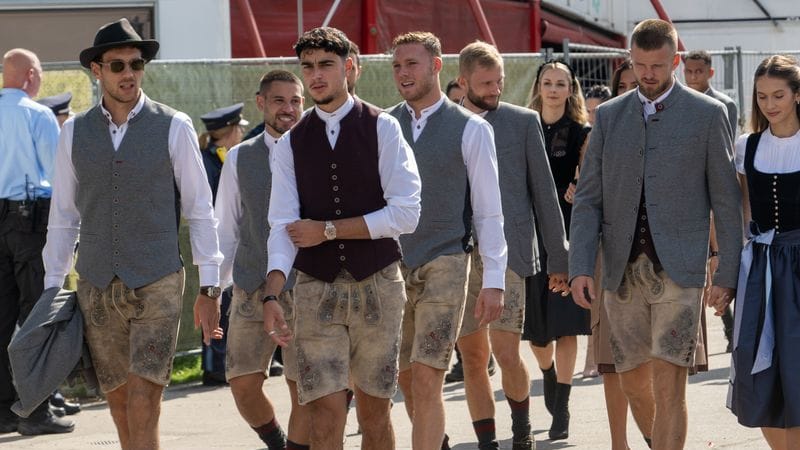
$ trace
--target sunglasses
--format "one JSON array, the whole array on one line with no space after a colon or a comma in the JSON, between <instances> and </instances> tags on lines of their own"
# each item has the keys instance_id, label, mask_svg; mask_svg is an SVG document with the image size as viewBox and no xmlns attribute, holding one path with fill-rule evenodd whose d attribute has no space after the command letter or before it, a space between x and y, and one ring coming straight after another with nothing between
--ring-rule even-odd
<instances>
[{"instance_id":1,"label":"sunglasses","mask_svg":"<svg viewBox=\"0 0 800 450\"><path fill-rule=\"evenodd\" d=\"M146 63L144 59L139 58L127 62L120 60L114 60L106 62L97 62L100 66L107 65L112 73L119 73L125 70L126 64L130 67L132 71L143 71Z\"/></svg>"}]
</instances>

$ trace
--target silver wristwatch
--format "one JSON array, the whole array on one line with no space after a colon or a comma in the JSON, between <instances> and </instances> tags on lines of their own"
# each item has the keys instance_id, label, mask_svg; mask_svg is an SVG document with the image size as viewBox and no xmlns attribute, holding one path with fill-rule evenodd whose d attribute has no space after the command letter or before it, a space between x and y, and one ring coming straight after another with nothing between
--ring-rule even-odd
<instances>
[{"instance_id":1,"label":"silver wristwatch","mask_svg":"<svg viewBox=\"0 0 800 450\"><path fill-rule=\"evenodd\" d=\"M332 240L336 239L337 233L336 227L334 225L332 221L326 221L325 224L324 235L327 240Z\"/></svg>"}]
</instances>

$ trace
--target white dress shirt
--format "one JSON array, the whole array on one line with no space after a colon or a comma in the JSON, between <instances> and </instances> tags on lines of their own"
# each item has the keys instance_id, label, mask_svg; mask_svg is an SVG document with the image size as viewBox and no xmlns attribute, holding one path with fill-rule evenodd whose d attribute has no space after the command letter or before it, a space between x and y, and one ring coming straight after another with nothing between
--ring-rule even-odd
<instances>
[{"instance_id":1,"label":"white dress shirt","mask_svg":"<svg viewBox=\"0 0 800 450\"><path fill-rule=\"evenodd\" d=\"M190 118L180 111L172 119L169 131L168 146L175 180L180 194L181 212L189 223L191 245L194 262L199 268L200 286L217 285L219 280L219 266L223 255L219 251L216 230L216 220L213 215L212 196L202 161L197 137ZM45 271L44 288L61 287L73 263L73 252L79 235L81 219L76 203L77 179L72 160L72 149L74 125L74 117L63 124L56 153L55 169L47 238L43 253ZM118 126L111 121L111 114L101 105L101 109L108 121L108 128L115 151L118 149L128 129L128 122L140 112L147 96L141 92L138 102L128 116L128 121Z\"/></svg>"},{"instance_id":2,"label":"white dress shirt","mask_svg":"<svg viewBox=\"0 0 800 450\"><path fill-rule=\"evenodd\" d=\"M760 172L771 174L780 174L791 173L800 171L800 131L789 137L781 138L774 136L769 127L761 134L754 160L754 168ZM746 174L744 164L747 140L750 134L744 134L735 141L735 162L737 171L742 174Z\"/></svg>"},{"instance_id":3,"label":"white dress shirt","mask_svg":"<svg viewBox=\"0 0 800 450\"><path fill-rule=\"evenodd\" d=\"M504 289L507 260L507 248L503 228L503 217L499 184L498 167L493 130L492 126L479 115L472 113L464 129L461 147L463 160L467 170L473 214L472 218L479 244L478 248L484 267L482 287ZM449 101L443 93L441 98L433 105L420 111L420 117L416 118L415 112L406 102L405 106L411 116L411 123L414 142L418 139L427 124L428 118L441 107L444 102Z\"/></svg>"},{"instance_id":4,"label":"white dress shirt","mask_svg":"<svg viewBox=\"0 0 800 450\"><path fill-rule=\"evenodd\" d=\"M386 206L363 216L367 226L371 239L390 238L397 239L401 234L413 232L418 222L420 211L420 180L413 152L403 137L399 123L390 115L382 112L377 118L378 154L378 168ZM278 142L271 154L272 186L268 217L271 228L268 244L268 272L279 269L287 278L293 264L297 251L286 230L287 225L300 219L300 204L297 189L290 135L291 129ZM315 106L314 111L325 124L326 136L333 149L340 133L340 122L354 107L354 99L348 95L347 101L334 112L328 113Z\"/></svg>"},{"instance_id":5,"label":"white dress shirt","mask_svg":"<svg viewBox=\"0 0 800 450\"><path fill-rule=\"evenodd\" d=\"M220 278L221 286L228 286L233 283L232 276L233 264L240 239L240 225L242 217L241 191L239 186L237 165L239 145L232 148L226 155L226 160L222 168L215 206L215 215L218 220L218 232L221 252L224 256L220 269ZM278 140L265 132L263 139L271 155Z\"/></svg>"},{"instance_id":6,"label":"white dress shirt","mask_svg":"<svg viewBox=\"0 0 800 450\"><path fill-rule=\"evenodd\" d=\"M672 83L668 89L657 98L655 100L651 100L644 96L639 88L637 86L637 92L639 99L643 106L643 116L646 124L648 119L651 115L656 113L658 109L658 104L662 103L670 94L673 90L674 86L677 81L673 79Z\"/></svg>"}]
</instances>

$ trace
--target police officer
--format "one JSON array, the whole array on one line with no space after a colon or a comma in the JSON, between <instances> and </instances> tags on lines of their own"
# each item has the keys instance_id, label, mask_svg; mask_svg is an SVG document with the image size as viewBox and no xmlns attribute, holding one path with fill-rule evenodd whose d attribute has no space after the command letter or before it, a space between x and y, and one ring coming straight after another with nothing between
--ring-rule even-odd
<instances>
[{"instance_id":1,"label":"police officer","mask_svg":"<svg viewBox=\"0 0 800 450\"><path fill-rule=\"evenodd\" d=\"M43 290L44 269L41 254L46 238L55 152L59 133L58 123L50 109L30 99L38 94L42 79L42 68L37 56L28 50L14 48L5 54L3 60L3 88L0 92L0 187L0 434L17 431L25 435L31 435L72 432L74 428L73 422L55 417L48 409L48 402L43 402L28 418L20 419L9 409L17 398L9 368L7 348L16 325L24 322Z\"/></svg>"},{"instance_id":2,"label":"police officer","mask_svg":"<svg viewBox=\"0 0 800 450\"><path fill-rule=\"evenodd\" d=\"M221 172L227 150L240 143L243 136L243 127L249 124L241 115L244 103L237 104L217 109L203 115L201 119L207 131L199 136L199 143L204 165L212 191L213 196L215 200Z\"/></svg>"},{"instance_id":3,"label":"police officer","mask_svg":"<svg viewBox=\"0 0 800 450\"><path fill-rule=\"evenodd\" d=\"M61 127L65 121L74 115L70 107L70 103L72 99L72 92L66 92L57 95L41 98L36 101L40 104L50 108L53 113L56 117L59 127Z\"/></svg>"}]
</instances>

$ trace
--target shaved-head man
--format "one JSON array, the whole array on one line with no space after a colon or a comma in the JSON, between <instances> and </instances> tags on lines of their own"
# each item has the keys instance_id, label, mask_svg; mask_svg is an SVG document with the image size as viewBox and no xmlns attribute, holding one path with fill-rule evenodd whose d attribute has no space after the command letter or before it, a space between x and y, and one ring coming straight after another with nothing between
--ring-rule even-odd
<instances>
[{"instance_id":1,"label":"shaved-head man","mask_svg":"<svg viewBox=\"0 0 800 450\"><path fill-rule=\"evenodd\" d=\"M72 432L74 426L73 422L54 417L48 410L48 402L42 402L28 418L21 419L10 411L16 397L8 362L7 348L16 325L24 322L43 290L43 265L41 254L44 245L51 191L53 164L59 131L58 122L49 108L31 100L38 94L42 79L42 69L38 58L33 52L23 49L14 49L5 53L3 60L3 88L0 92L0 187L0 278L0 369L0 433L19 432L26 435Z\"/></svg>"}]
</instances>

